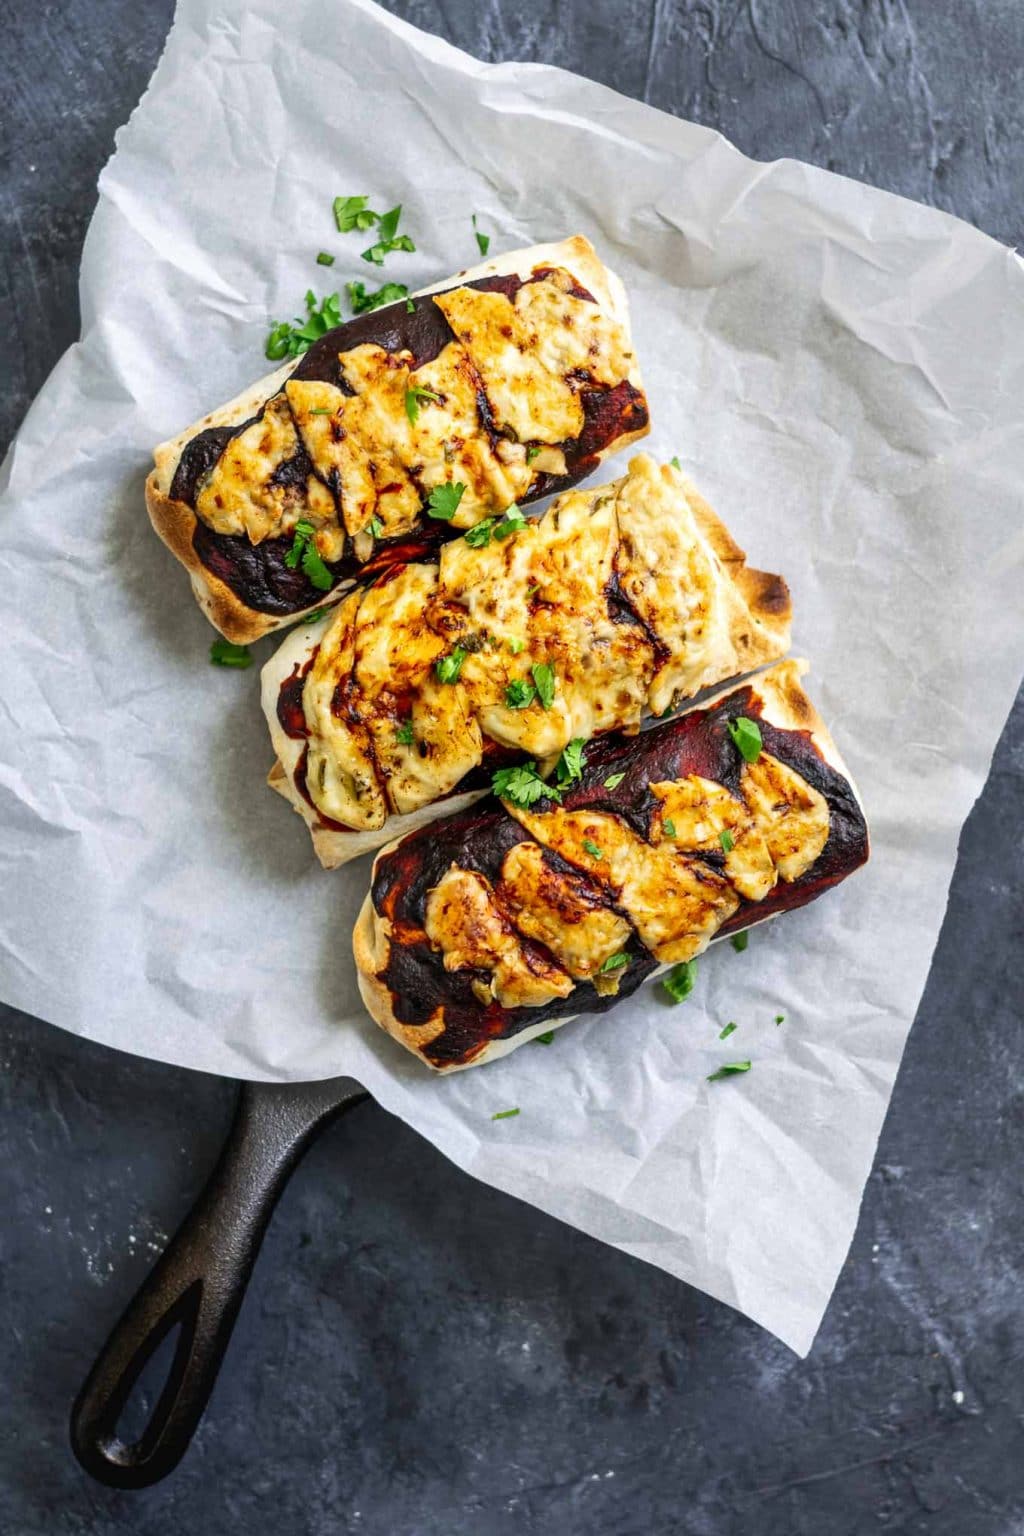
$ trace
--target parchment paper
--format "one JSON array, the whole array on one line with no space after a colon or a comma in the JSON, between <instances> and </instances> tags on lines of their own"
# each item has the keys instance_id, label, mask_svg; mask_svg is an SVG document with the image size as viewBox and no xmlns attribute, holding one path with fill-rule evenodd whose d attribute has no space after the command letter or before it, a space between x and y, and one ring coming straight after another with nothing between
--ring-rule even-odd
<instances>
[{"instance_id":1,"label":"parchment paper","mask_svg":"<svg viewBox=\"0 0 1024 1536\"><path fill-rule=\"evenodd\" d=\"M533 65L485 66L359 0L181 0L165 56L104 173L82 266L83 338L55 368L8 457L0 527L2 996L16 1006L111 1046L219 1073L269 1079L350 1073L466 1170L738 1306L801 1352L808 1350L848 1247L874 1147L944 911L960 827L980 788L1023 667L1024 277L1015 255L953 218L796 163L752 164L716 135L557 70ZM809 685L861 786L875 838L872 865L819 903L755 933L745 955L721 945L703 960L694 997L674 1008L654 985L604 1019L585 1019L493 1066L438 1081L365 1019L353 981L349 931L368 879L368 860L331 875L314 868L306 830L263 782L270 756L258 704L258 676L209 666L211 632L146 518L141 491L151 446L261 375L267 324L352 277L427 283L475 260L472 211L497 251L582 230L626 280L653 412L652 450L679 457L759 566L785 572L795 596L797 649L814 660ZM391 256L382 274L358 260L367 238L333 231L331 198L365 192L379 210L400 201L418 252ZM725 1060L752 1058L747 1076L709 1085L705 1076ZM320 248L337 253L332 270L314 265Z\"/></svg>"}]
</instances>

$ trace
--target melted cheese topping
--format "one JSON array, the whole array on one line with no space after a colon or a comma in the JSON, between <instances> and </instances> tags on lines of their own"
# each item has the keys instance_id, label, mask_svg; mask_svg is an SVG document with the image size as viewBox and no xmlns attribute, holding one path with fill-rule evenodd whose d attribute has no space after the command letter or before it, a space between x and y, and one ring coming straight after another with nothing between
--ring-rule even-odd
<instances>
[{"instance_id":1,"label":"melted cheese topping","mask_svg":"<svg viewBox=\"0 0 1024 1536\"><path fill-rule=\"evenodd\" d=\"M465 486L452 526L464 528L526 496L540 473L566 473L562 444L579 436L585 422L579 391L584 383L611 387L628 378L633 356L621 326L593 302L570 295L570 274L558 269L522 286L513 298L466 287L433 297L455 334L437 357L416 368L409 352L390 353L371 343L339 353L339 367L349 393L323 381L291 379L268 401L259 420L233 439L196 494L196 512L216 532L245 534L254 542L290 532L299 517L313 522L322 556L339 559L347 530L361 559L372 552L371 521L378 520L384 538L406 534L416 526L431 490L450 481ZM274 478L302 447L313 471L305 476ZM420 391L409 410L409 390Z\"/></svg>"},{"instance_id":2,"label":"melted cheese topping","mask_svg":"<svg viewBox=\"0 0 1024 1536\"><path fill-rule=\"evenodd\" d=\"M741 897L753 902L764 900L779 879L794 881L811 868L828 842L829 816L827 800L791 768L763 751L756 764L743 766L739 797L719 783L695 776L650 785L659 803L648 842L612 813L558 808L534 812L506 803L506 809L535 840L519 843L506 854L495 890L482 876L452 866L428 900L426 928L428 939L444 952L446 968L484 970L489 979L473 979L473 991L484 1004L494 998L509 1008L567 995L564 982L590 981L600 993L616 992L626 968L602 969L625 950L634 933L661 963L685 962L701 952L739 906ZM735 841L725 860L725 877L698 855L721 851L720 834L727 829ZM552 961L521 953L516 932L540 944ZM551 859L549 849L570 869Z\"/></svg>"},{"instance_id":3,"label":"melted cheese topping","mask_svg":"<svg viewBox=\"0 0 1024 1536\"><path fill-rule=\"evenodd\" d=\"M453 789L463 776L482 762L485 739L534 759L548 773L569 741L612 729L633 732L680 689L691 693L736 671L737 660L724 610L724 576L698 530L680 477L637 455L624 479L589 492L573 491L558 498L544 518L479 548L457 538L444 545L438 565L409 564L358 600L349 600L332 623L349 627L357 662L345 716L331 722L332 741L348 722L355 734L372 738L381 794L392 812L414 811ZM334 777L329 802L311 779L311 797L322 812L349 825ZM442 684L435 673L438 659L459 649L465 653L457 683ZM535 667L551 669L555 694L546 709L536 690ZM616 587L630 596L643 622L629 622L616 597ZM399 721L412 721L413 743L399 745L394 737ZM320 719L306 713L310 732L318 738ZM526 707L514 707L513 699L527 695Z\"/></svg>"},{"instance_id":4,"label":"melted cheese topping","mask_svg":"<svg viewBox=\"0 0 1024 1536\"><path fill-rule=\"evenodd\" d=\"M490 981L476 977L470 982L475 995L485 1006L494 999L504 1007L540 1006L554 998L565 998L572 989L572 981L564 971L527 950L500 911L487 881L481 875L452 867L427 897L425 931L430 942L443 953L445 969L451 972L467 969L488 971Z\"/></svg>"}]
</instances>

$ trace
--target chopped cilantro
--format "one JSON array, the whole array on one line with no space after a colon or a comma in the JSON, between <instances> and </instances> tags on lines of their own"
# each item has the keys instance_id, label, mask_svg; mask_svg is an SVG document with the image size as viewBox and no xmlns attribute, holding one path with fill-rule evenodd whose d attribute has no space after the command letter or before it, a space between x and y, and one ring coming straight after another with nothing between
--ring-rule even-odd
<instances>
[{"instance_id":1,"label":"chopped cilantro","mask_svg":"<svg viewBox=\"0 0 1024 1536\"><path fill-rule=\"evenodd\" d=\"M707 1081L712 1082L736 1075L748 1072L751 1068L751 1062L747 1060L725 1064L707 1077Z\"/></svg>"},{"instance_id":2,"label":"chopped cilantro","mask_svg":"<svg viewBox=\"0 0 1024 1536\"><path fill-rule=\"evenodd\" d=\"M529 598L535 595L540 589L540 584L534 584L527 589L525 593L526 598Z\"/></svg>"},{"instance_id":3,"label":"chopped cilantro","mask_svg":"<svg viewBox=\"0 0 1024 1536\"><path fill-rule=\"evenodd\" d=\"M450 521L455 514L466 488L461 482L447 482L433 488L428 496L427 509L428 515L439 520Z\"/></svg>"},{"instance_id":4,"label":"chopped cilantro","mask_svg":"<svg viewBox=\"0 0 1024 1536\"><path fill-rule=\"evenodd\" d=\"M312 524L305 520L300 519L295 526L292 546L285 555L285 564L292 569L296 569L300 564L304 573L313 586L323 591L330 590L334 582L334 577L320 555L315 543L315 530Z\"/></svg>"},{"instance_id":5,"label":"chopped cilantro","mask_svg":"<svg viewBox=\"0 0 1024 1536\"><path fill-rule=\"evenodd\" d=\"M533 1038L535 1043L547 1046L553 1042L556 1032L552 1029L539 1034Z\"/></svg>"},{"instance_id":6,"label":"chopped cilantro","mask_svg":"<svg viewBox=\"0 0 1024 1536\"><path fill-rule=\"evenodd\" d=\"M533 664L531 670L540 703L545 710L549 710L554 700L556 683L554 670L551 666L545 663Z\"/></svg>"},{"instance_id":7,"label":"chopped cilantro","mask_svg":"<svg viewBox=\"0 0 1024 1536\"><path fill-rule=\"evenodd\" d=\"M681 465L678 456L673 456L669 463L678 471L681 471Z\"/></svg>"},{"instance_id":8,"label":"chopped cilantro","mask_svg":"<svg viewBox=\"0 0 1024 1536\"><path fill-rule=\"evenodd\" d=\"M739 1027L733 1022L728 1022L720 1032L718 1038L722 1040L726 1039Z\"/></svg>"},{"instance_id":9,"label":"chopped cilantro","mask_svg":"<svg viewBox=\"0 0 1024 1536\"><path fill-rule=\"evenodd\" d=\"M521 1112L518 1107L512 1108L497 1112L492 1115L492 1121L501 1120L518 1116Z\"/></svg>"},{"instance_id":10,"label":"chopped cilantro","mask_svg":"<svg viewBox=\"0 0 1024 1536\"><path fill-rule=\"evenodd\" d=\"M626 773L620 772L611 775L603 780L603 786L609 789L615 789L621 783Z\"/></svg>"},{"instance_id":11,"label":"chopped cilantro","mask_svg":"<svg viewBox=\"0 0 1024 1536\"><path fill-rule=\"evenodd\" d=\"M409 235L397 235L397 230L401 215L401 204L379 217L378 224L378 239L374 244L361 254L363 260L381 266L386 255L394 251L415 252L416 247Z\"/></svg>"},{"instance_id":12,"label":"chopped cilantro","mask_svg":"<svg viewBox=\"0 0 1024 1536\"><path fill-rule=\"evenodd\" d=\"M728 853L732 851L735 845L733 836L728 829L723 829L720 834L720 841L723 852Z\"/></svg>"},{"instance_id":13,"label":"chopped cilantro","mask_svg":"<svg viewBox=\"0 0 1024 1536\"><path fill-rule=\"evenodd\" d=\"M379 219L379 215L367 207L368 196L336 196L333 201L333 211L337 228L340 233L346 233L356 230L364 230L373 226Z\"/></svg>"},{"instance_id":14,"label":"chopped cilantro","mask_svg":"<svg viewBox=\"0 0 1024 1536\"><path fill-rule=\"evenodd\" d=\"M674 821L666 817L662 822L662 828L664 836L671 839L675 837L676 831Z\"/></svg>"},{"instance_id":15,"label":"chopped cilantro","mask_svg":"<svg viewBox=\"0 0 1024 1536\"><path fill-rule=\"evenodd\" d=\"M531 761L524 764L496 770L492 777L492 786L494 794L522 808L528 808L544 796L557 801L561 799L560 791L554 786L548 784L540 777L535 762Z\"/></svg>"},{"instance_id":16,"label":"chopped cilantro","mask_svg":"<svg viewBox=\"0 0 1024 1536\"><path fill-rule=\"evenodd\" d=\"M415 301L411 298L407 298L406 303L406 309L407 313L414 313L416 308ZM395 285L399 287L403 285Z\"/></svg>"},{"instance_id":17,"label":"chopped cilantro","mask_svg":"<svg viewBox=\"0 0 1024 1536\"><path fill-rule=\"evenodd\" d=\"M582 770L585 765L585 737L571 739L562 752L556 767L556 775L559 786L564 787L580 780L582 776Z\"/></svg>"},{"instance_id":18,"label":"chopped cilantro","mask_svg":"<svg viewBox=\"0 0 1024 1536\"><path fill-rule=\"evenodd\" d=\"M321 607L313 610L303 616L301 622L305 624L312 624L320 621L328 611L326 608Z\"/></svg>"},{"instance_id":19,"label":"chopped cilantro","mask_svg":"<svg viewBox=\"0 0 1024 1536\"><path fill-rule=\"evenodd\" d=\"M486 547L490 542L493 529L498 519L494 517L484 519L466 531L464 537L466 544L474 548Z\"/></svg>"},{"instance_id":20,"label":"chopped cilantro","mask_svg":"<svg viewBox=\"0 0 1024 1536\"><path fill-rule=\"evenodd\" d=\"M437 659L435 670L439 681L446 684L453 684L457 682L467 653L462 647L455 647L451 652Z\"/></svg>"},{"instance_id":21,"label":"chopped cilantro","mask_svg":"<svg viewBox=\"0 0 1024 1536\"><path fill-rule=\"evenodd\" d=\"M414 738L413 727L411 719L407 719L400 724L396 729L395 736L397 743L408 746L413 744Z\"/></svg>"},{"instance_id":22,"label":"chopped cilantro","mask_svg":"<svg viewBox=\"0 0 1024 1536\"><path fill-rule=\"evenodd\" d=\"M353 315L367 312L394 303L408 295L407 285L393 282L384 283L376 292L369 292L361 281L356 280L346 284ZM407 309L411 304L411 299L407 304Z\"/></svg>"},{"instance_id":23,"label":"chopped cilantro","mask_svg":"<svg viewBox=\"0 0 1024 1536\"><path fill-rule=\"evenodd\" d=\"M333 266L335 259L334 255L325 251L320 251L317 256L316 260L319 265L327 267Z\"/></svg>"},{"instance_id":24,"label":"chopped cilantro","mask_svg":"<svg viewBox=\"0 0 1024 1536\"><path fill-rule=\"evenodd\" d=\"M235 644L226 640L220 639L212 642L210 649L210 660L212 664L240 669L245 669L252 665L253 658L247 646Z\"/></svg>"},{"instance_id":25,"label":"chopped cilantro","mask_svg":"<svg viewBox=\"0 0 1024 1536\"><path fill-rule=\"evenodd\" d=\"M629 962L629 956L624 952L619 952L606 958L600 968L600 973L604 974L611 973L628 966Z\"/></svg>"},{"instance_id":26,"label":"chopped cilantro","mask_svg":"<svg viewBox=\"0 0 1024 1536\"><path fill-rule=\"evenodd\" d=\"M583 849L593 858L599 860L603 859L603 853L599 846L594 843L590 838L584 838L582 844Z\"/></svg>"},{"instance_id":27,"label":"chopped cilantro","mask_svg":"<svg viewBox=\"0 0 1024 1536\"><path fill-rule=\"evenodd\" d=\"M731 739L745 761L751 764L757 761L762 749L762 739L760 729L756 722L743 715L727 722L727 726Z\"/></svg>"},{"instance_id":28,"label":"chopped cilantro","mask_svg":"<svg viewBox=\"0 0 1024 1536\"><path fill-rule=\"evenodd\" d=\"M735 951L742 953L747 949L749 941L749 932L745 930L733 935L731 940L732 946Z\"/></svg>"},{"instance_id":29,"label":"chopped cilantro","mask_svg":"<svg viewBox=\"0 0 1024 1536\"><path fill-rule=\"evenodd\" d=\"M537 695L533 684L523 679L514 679L507 684L505 691L505 702L508 707L514 709L522 709L528 707Z\"/></svg>"},{"instance_id":30,"label":"chopped cilantro","mask_svg":"<svg viewBox=\"0 0 1024 1536\"><path fill-rule=\"evenodd\" d=\"M502 540L520 531L527 526L527 520L517 505L512 504L506 510L502 520L496 522L493 532L495 538Z\"/></svg>"},{"instance_id":31,"label":"chopped cilantro","mask_svg":"<svg viewBox=\"0 0 1024 1536\"><path fill-rule=\"evenodd\" d=\"M525 641L515 637L511 637L506 641L509 651L514 655L519 655L525 648Z\"/></svg>"},{"instance_id":32,"label":"chopped cilantro","mask_svg":"<svg viewBox=\"0 0 1024 1536\"><path fill-rule=\"evenodd\" d=\"M369 530L376 540L380 538L384 535L384 526L382 522L378 517L374 516L369 523Z\"/></svg>"},{"instance_id":33,"label":"chopped cilantro","mask_svg":"<svg viewBox=\"0 0 1024 1536\"><path fill-rule=\"evenodd\" d=\"M314 407L309 409L307 414L318 416L329 416L335 413L328 407Z\"/></svg>"},{"instance_id":34,"label":"chopped cilantro","mask_svg":"<svg viewBox=\"0 0 1024 1536\"><path fill-rule=\"evenodd\" d=\"M412 385L405 390L405 411L410 424L415 425L418 419L421 400L429 400L435 402L439 402L441 398L436 392L424 386Z\"/></svg>"},{"instance_id":35,"label":"chopped cilantro","mask_svg":"<svg viewBox=\"0 0 1024 1536\"><path fill-rule=\"evenodd\" d=\"M472 216L472 224L477 244L481 255L486 257L489 250L490 240L489 236L479 231L477 225L477 217L475 213Z\"/></svg>"},{"instance_id":36,"label":"chopped cilantro","mask_svg":"<svg viewBox=\"0 0 1024 1536\"><path fill-rule=\"evenodd\" d=\"M529 465L541 452L541 445L532 445L527 447L526 452L526 464Z\"/></svg>"},{"instance_id":37,"label":"chopped cilantro","mask_svg":"<svg viewBox=\"0 0 1024 1536\"><path fill-rule=\"evenodd\" d=\"M311 344L332 329L342 324L338 293L327 294L319 303L310 289L305 296L307 315L306 320L297 319L293 322L279 322L272 327L265 344L265 354L270 361L279 361L287 357L294 357L306 352Z\"/></svg>"},{"instance_id":38,"label":"chopped cilantro","mask_svg":"<svg viewBox=\"0 0 1024 1536\"><path fill-rule=\"evenodd\" d=\"M689 996L695 985L697 970L696 959L676 964L662 979L662 985L675 1003L681 1003Z\"/></svg>"},{"instance_id":39,"label":"chopped cilantro","mask_svg":"<svg viewBox=\"0 0 1024 1536\"><path fill-rule=\"evenodd\" d=\"M782 1024L785 1020L785 1016L781 1014L776 1015L774 1021L777 1026Z\"/></svg>"}]
</instances>

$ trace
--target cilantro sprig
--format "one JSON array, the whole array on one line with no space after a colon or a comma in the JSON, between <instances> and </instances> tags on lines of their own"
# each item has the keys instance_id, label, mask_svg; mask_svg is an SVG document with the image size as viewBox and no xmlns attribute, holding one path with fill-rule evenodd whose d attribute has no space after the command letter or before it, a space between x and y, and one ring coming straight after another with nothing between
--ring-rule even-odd
<instances>
[{"instance_id":1,"label":"cilantro sprig","mask_svg":"<svg viewBox=\"0 0 1024 1536\"><path fill-rule=\"evenodd\" d=\"M411 425L415 425L418 420L420 409L420 401L427 400L437 403L441 401L441 396L436 392L425 386L413 384L405 390L405 412Z\"/></svg>"},{"instance_id":2,"label":"cilantro sprig","mask_svg":"<svg viewBox=\"0 0 1024 1536\"><path fill-rule=\"evenodd\" d=\"M429 495L426 509L429 516L439 520L449 521L454 517L466 489L462 482L447 482L433 488Z\"/></svg>"},{"instance_id":3,"label":"cilantro sprig","mask_svg":"<svg viewBox=\"0 0 1024 1536\"><path fill-rule=\"evenodd\" d=\"M530 761L523 764L496 770L492 777L492 788L495 795L521 808L528 808L546 797L559 803L562 795L557 787L546 782L538 772L536 762Z\"/></svg>"},{"instance_id":4,"label":"cilantro sprig","mask_svg":"<svg viewBox=\"0 0 1024 1536\"><path fill-rule=\"evenodd\" d=\"M343 324L338 292L327 295L318 302L312 290L308 290L305 296L307 316L304 321L300 318L292 322L283 321L275 324L268 335L265 347L265 356L272 361L279 361L305 353L313 343L330 330Z\"/></svg>"},{"instance_id":5,"label":"cilantro sprig","mask_svg":"<svg viewBox=\"0 0 1024 1536\"><path fill-rule=\"evenodd\" d=\"M510 709L520 710L528 707L536 697L536 691L532 683L524 679L513 679L505 687L505 703Z\"/></svg>"},{"instance_id":6,"label":"cilantro sprig","mask_svg":"<svg viewBox=\"0 0 1024 1536\"><path fill-rule=\"evenodd\" d=\"M553 703L556 689L556 677L553 667L546 663L537 663L532 666L531 671L538 698L542 707L546 711L550 709Z\"/></svg>"},{"instance_id":7,"label":"cilantro sprig","mask_svg":"<svg viewBox=\"0 0 1024 1536\"><path fill-rule=\"evenodd\" d=\"M408 297L408 287L404 284L393 282L384 283L376 292L369 291L361 280L353 280L346 284L352 311L355 315L375 310Z\"/></svg>"},{"instance_id":8,"label":"cilantro sprig","mask_svg":"<svg viewBox=\"0 0 1024 1536\"><path fill-rule=\"evenodd\" d=\"M312 524L306 520L300 519L295 526L292 546L285 555L285 564L291 569L297 569L300 565L309 582L319 590L327 591L334 585L334 577L320 555L315 543L315 530Z\"/></svg>"},{"instance_id":9,"label":"cilantro sprig","mask_svg":"<svg viewBox=\"0 0 1024 1536\"><path fill-rule=\"evenodd\" d=\"M556 766L556 777L558 785L563 788L581 780L586 761L585 753L586 739L581 737L571 739L563 750Z\"/></svg>"},{"instance_id":10,"label":"cilantro sprig","mask_svg":"<svg viewBox=\"0 0 1024 1536\"><path fill-rule=\"evenodd\" d=\"M458 681L467 653L463 647L455 647L451 652L439 658L434 666L439 682L446 684L453 684Z\"/></svg>"}]
</instances>

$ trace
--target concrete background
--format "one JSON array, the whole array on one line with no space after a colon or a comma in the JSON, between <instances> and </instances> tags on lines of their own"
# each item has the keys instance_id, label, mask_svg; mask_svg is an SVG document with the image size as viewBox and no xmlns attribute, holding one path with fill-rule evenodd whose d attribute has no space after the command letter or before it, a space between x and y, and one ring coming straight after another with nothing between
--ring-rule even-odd
<instances>
[{"instance_id":1,"label":"concrete background","mask_svg":"<svg viewBox=\"0 0 1024 1536\"><path fill-rule=\"evenodd\" d=\"M1024 696L999 746L989 783L965 830L947 921L868 1188L854 1248L816 1346L805 1363L728 1309L462 1176L413 1134L371 1105L329 1130L299 1170L273 1225L212 1404L188 1459L166 1484L142 1494L116 1494L88 1482L66 1448L67 1409L108 1329L198 1191L231 1115L232 1084L112 1054L0 1007L0 1189L0 1532L7 1536L260 1532L410 1536L685 1536L1022 1535L1024 1528L1024 1330L1021 1301L1022 1006L1018 962L1024 939ZM536 58L575 69L673 112L714 125L757 158L795 155L955 211L1008 243L1020 243L1024 203L1024 25L1019 0L491 0L407 0L393 9L484 58ZM6 387L0 400L0 447L77 328L76 271L98 173L156 61L173 10L169 0L4 0L0 77L0 309L6 318Z\"/></svg>"}]
</instances>

